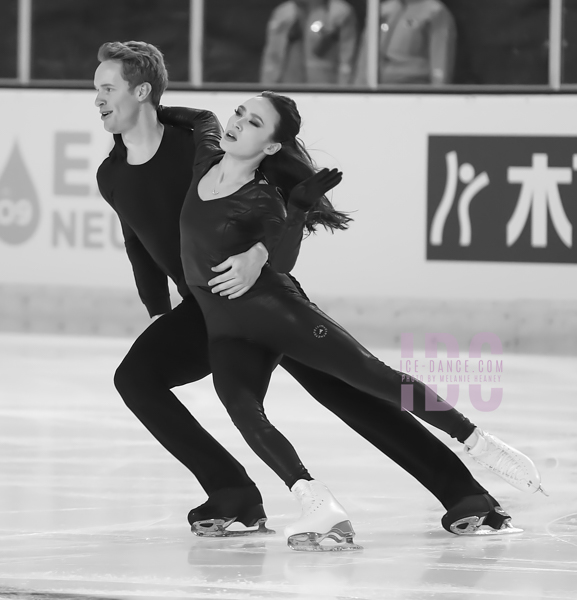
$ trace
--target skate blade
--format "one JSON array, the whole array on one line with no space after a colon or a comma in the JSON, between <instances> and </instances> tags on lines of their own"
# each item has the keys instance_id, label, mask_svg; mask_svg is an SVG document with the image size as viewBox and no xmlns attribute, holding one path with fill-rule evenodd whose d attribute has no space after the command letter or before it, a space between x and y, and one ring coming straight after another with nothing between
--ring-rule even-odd
<instances>
[{"instance_id":1,"label":"skate blade","mask_svg":"<svg viewBox=\"0 0 577 600\"><path fill-rule=\"evenodd\" d=\"M351 551L363 550L363 547L355 543L353 538L355 534L349 521L339 523L332 527L330 531L324 534L313 532L307 532L292 535L288 537L287 544L291 549L296 551L319 552ZM332 540L328 544L322 545L323 540Z\"/></svg>"},{"instance_id":2,"label":"skate blade","mask_svg":"<svg viewBox=\"0 0 577 600\"><path fill-rule=\"evenodd\" d=\"M234 517L233 519L213 519L198 521L194 522L191 528L192 533L200 537L242 537L258 535L271 535L277 532L266 527L266 518L261 518L254 524L258 526L254 529L234 530L226 529L235 521Z\"/></svg>"},{"instance_id":3,"label":"skate blade","mask_svg":"<svg viewBox=\"0 0 577 600\"><path fill-rule=\"evenodd\" d=\"M508 518L498 530L494 528L484 524L485 516L471 516L456 521L450 525L450 529L452 533L462 536L478 536L501 535L505 535L523 533L522 529L514 527Z\"/></svg>"},{"instance_id":4,"label":"skate blade","mask_svg":"<svg viewBox=\"0 0 577 600\"><path fill-rule=\"evenodd\" d=\"M540 477L538 477L536 482L530 480L527 484L522 486L520 485L510 484L524 492L536 494L537 492L541 492L543 494L547 497L549 497L549 495L543 487L540 481Z\"/></svg>"}]
</instances>

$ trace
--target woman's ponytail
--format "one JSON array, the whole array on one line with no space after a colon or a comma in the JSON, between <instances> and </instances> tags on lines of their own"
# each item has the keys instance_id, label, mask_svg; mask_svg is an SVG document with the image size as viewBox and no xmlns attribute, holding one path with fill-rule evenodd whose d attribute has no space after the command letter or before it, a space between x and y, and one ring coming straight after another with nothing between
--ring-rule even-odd
<instances>
[{"instance_id":1,"label":"woman's ponytail","mask_svg":"<svg viewBox=\"0 0 577 600\"><path fill-rule=\"evenodd\" d=\"M301 119L294 101L290 98L266 90L261 95L270 101L279 115L279 121L274 136L274 141L282 144L281 150L272 155L265 156L259 168L270 183L280 188L286 201L294 187L313 175L316 171L314 163L302 141L297 138L301 124ZM353 220L346 213L336 210L326 195L318 199L307 213L305 221L305 227L309 233L314 232L319 224L329 230L343 230L348 228L348 223Z\"/></svg>"}]
</instances>

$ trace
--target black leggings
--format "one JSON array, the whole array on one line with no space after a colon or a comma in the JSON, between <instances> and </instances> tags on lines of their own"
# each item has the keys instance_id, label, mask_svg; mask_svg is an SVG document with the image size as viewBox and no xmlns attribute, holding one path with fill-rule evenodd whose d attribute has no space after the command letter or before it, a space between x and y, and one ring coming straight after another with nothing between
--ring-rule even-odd
<instances>
[{"instance_id":1,"label":"black leggings","mask_svg":"<svg viewBox=\"0 0 577 600\"><path fill-rule=\"evenodd\" d=\"M264 412L263 403L271 373L279 358L284 354L283 366L287 357L322 372L321 377L339 379L348 384L346 391L349 396L348 423L356 429L360 420L375 433L370 439L387 437L398 419L405 419L404 424L408 425L407 413L401 411L402 374L384 364L366 350L343 329L302 296L289 279L265 267L255 286L242 297L232 301L211 293L209 289L193 287L192 291L203 311L208 328L210 361L215 388L234 422L249 445L281 478L289 487L299 478L308 478L308 474L291 445L269 422ZM420 382L414 381L414 413L422 419L461 441L467 438L475 428L472 423ZM427 411L425 401L426 390L444 410ZM404 454L410 443L397 437L396 444L401 444L399 454ZM427 430L421 427L415 430L417 438ZM427 461L425 454L415 460ZM372 396L371 401L364 405L366 398Z\"/></svg>"},{"instance_id":2,"label":"black leggings","mask_svg":"<svg viewBox=\"0 0 577 600\"><path fill-rule=\"evenodd\" d=\"M116 372L115 384L124 401L156 439L195 476L208 495L222 488L254 486L244 469L196 420L171 391L175 387L197 381L210 373L206 332L203 316L194 298L189 297L173 310L150 325L136 341ZM446 509L454 506L463 496L486 493L485 489L476 482L466 467L452 451L425 428L409 412L404 412L348 385L333 377L284 356L280 364L317 400L416 479L436 497ZM228 301L227 307L241 299Z\"/></svg>"}]
</instances>

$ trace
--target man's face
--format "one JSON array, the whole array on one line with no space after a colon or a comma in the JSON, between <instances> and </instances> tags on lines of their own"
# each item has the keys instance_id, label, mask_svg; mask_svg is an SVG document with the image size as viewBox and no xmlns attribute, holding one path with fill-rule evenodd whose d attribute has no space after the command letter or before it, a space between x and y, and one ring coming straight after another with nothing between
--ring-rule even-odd
<instances>
[{"instance_id":1,"label":"man's face","mask_svg":"<svg viewBox=\"0 0 577 600\"><path fill-rule=\"evenodd\" d=\"M122 62L113 60L109 60L101 63L95 71L94 84L97 93L95 104L100 111L105 130L111 133L125 133L135 126L138 119L140 104L136 95L137 86L131 91L128 83L122 76Z\"/></svg>"}]
</instances>

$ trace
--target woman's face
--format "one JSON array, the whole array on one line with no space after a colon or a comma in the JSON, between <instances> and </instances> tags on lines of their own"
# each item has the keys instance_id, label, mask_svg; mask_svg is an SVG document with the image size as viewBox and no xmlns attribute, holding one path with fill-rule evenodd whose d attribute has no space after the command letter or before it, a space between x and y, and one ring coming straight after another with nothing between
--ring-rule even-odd
<instances>
[{"instance_id":1,"label":"woman's face","mask_svg":"<svg viewBox=\"0 0 577 600\"><path fill-rule=\"evenodd\" d=\"M253 158L263 153L269 154L271 147L275 146L273 135L280 117L270 101L266 97L252 97L240 105L229 119L223 136L221 140L221 148L228 153L243 158Z\"/></svg>"}]
</instances>

